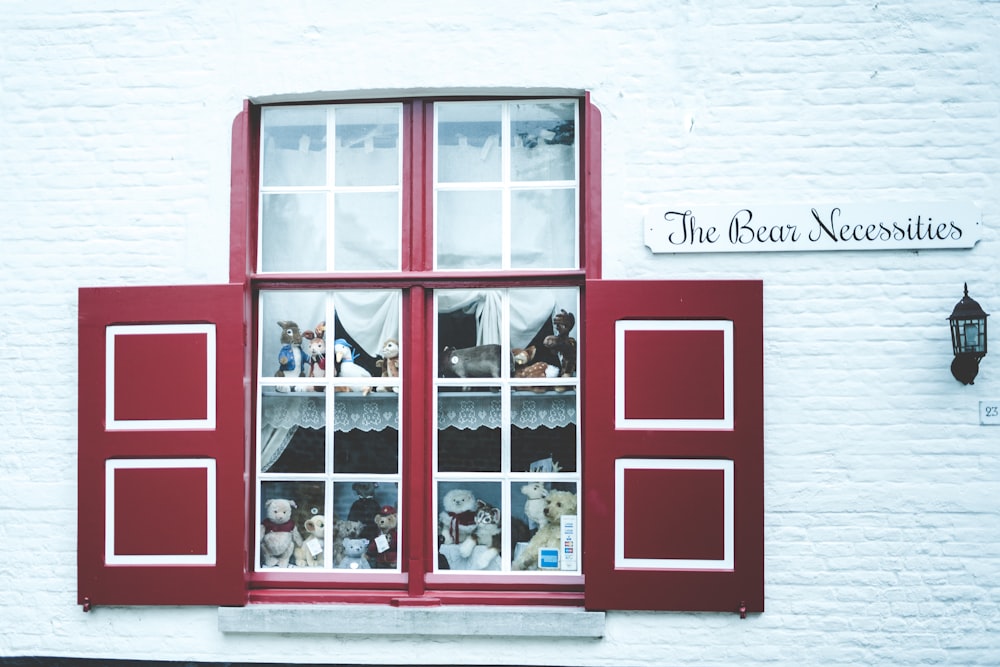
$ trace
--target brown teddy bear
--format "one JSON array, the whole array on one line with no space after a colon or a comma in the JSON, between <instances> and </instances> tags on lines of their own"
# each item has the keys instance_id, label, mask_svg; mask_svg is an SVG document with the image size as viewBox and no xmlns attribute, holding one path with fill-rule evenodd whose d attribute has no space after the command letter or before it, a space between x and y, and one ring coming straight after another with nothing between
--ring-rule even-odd
<instances>
[{"instance_id":1,"label":"brown teddy bear","mask_svg":"<svg viewBox=\"0 0 1000 667\"><path fill-rule=\"evenodd\" d=\"M369 555L376 569L394 569L397 564L397 537L398 521L397 512L394 507L387 505L381 508L378 514L374 516L375 523L381 532L369 546Z\"/></svg>"}]
</instances>

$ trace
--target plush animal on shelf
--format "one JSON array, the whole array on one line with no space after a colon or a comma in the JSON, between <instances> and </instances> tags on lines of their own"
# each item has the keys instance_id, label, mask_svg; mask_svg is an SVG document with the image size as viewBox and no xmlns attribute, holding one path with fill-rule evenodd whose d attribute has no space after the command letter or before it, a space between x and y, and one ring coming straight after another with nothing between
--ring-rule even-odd
<instances>
[{"instance_id":1,"label":"plush animal on shelf","mask_svg":"<svg viewBox=\"0 0 1000 667\"><path fill-rule=\"evenodd\" d=\"M439 542L446 544L465 544L468 539L472 543L468 546L469 552L475 545L473 534L476 528L475 517L477 506L475 496L471 490L463 489L453 489L444 495L441 502L442 510L439 514Z\"/></svg>"},{"instance_id":2,"label":"plush animal on shelf","mask_svg":"<svg viewBox=\"0 0 1000 667\"><path fill-rule=\"evenodd\" d=\"M303 346L309 358L309 368L308 377L321 378L326 377L326 345L324 335L325 325L322 323L316 327L315 331L307 331L303 332ZM310 391L323 391L324 386L312 386L307 389Z\"/></svg>"},{"instance_id":3,"label":"plush animal on shelf","mask_svg":"<svg viewBox=\"0 0 1000 667\"><path fill-rule=\"evenodd\" d=\"M543 548L559 548L561 539L561 516L575 516L577 512L577 497L575 493L558 490L551 490L548 495L544 512L547 523L536 532L521 553L512 563L512 570L538 570L539 551Z\"/></svg>"},{"instance_id":4,"label":"plush animal on shelf","mask_svg":"<svg viewBox=\"0 0 1000 667\"><path fill-rule=\"evenodd\" d=\"M300 377L305 377L307 364L309 360L308 355L303 349L303 337L298 325L293 321L279 321L278 324L282 330L280 341L281 347L278 356L279 369L274 376L279 378ZM302 390L294 386L282 385L277 387L278 391L284 392Z\"/></svg>"},{"instance_id":5,"label":"plush animal on shelf","mask_svg":"<svg viewBox=\"0 0 1000 667\"><path fill-rule=\"evenodd\" d=\"M266 517L261 524L261 563L267 567L288 567L295 548L302 544L302 537L296 529L295 523L292 519L292 512L297 506L293 500L274 498L266 501L264 508Z\"/></svg>"},{"instance_id":6,"label":"plush animal on shelf","mask_svg":"<svg viewBox=\"0 0 1000 667\"><path fill-rule=\"evenodd\" d=\"M333 554L332 563L336 565L345 557L344 546L344 538L360 538L365 524L359 521L347 520L339 520L334 523L332 534L332 550Z\"/></svg>"},{"instance_id":7,"label":"plush animal on shelf","mask_svg":"<svg viewBox=\"0 0 1000 667\"><path fill-rule=\"evenodd\" d=\"M371 567L365 555L370 540L363 538L344 538L342 542L344 550L344 557L337 563L336 567L340 569L370 569Z\"/></svg>"},{"instance_id":8,"label":"plush animal on shelf","mask_svg":"<svg viewBox=\"0 0 1000 667\"><path fill-rule=\"evenodd\" d=\"M529 527L541 527L547 523L547 519L544 512L548 490L543 483L536 481L523 485L520 490L522 494L526 497L524 508L525 517L527 518Z\"/></svg>"},{"instance_id":9,"label":"plush animal on shelf","mask_svg":"<svg viewBox=\"0 0 1000 667\"><path fill-rule=\"evenodd\" d=\"M536 356L536 348L533 344L525 348L513 348L512 353L512 370L514 378L549 378L558 377L560 372L559 367L540 361L534 361ZM544 393L547 387L541 386L528 387L524 386L518 386L514 389L531 390L537 393Z\"/></svg>"},{"instance_id":10,"label":"plush animal on shelf","mask_svg":"<svg viewBox=\"0 0 1000 667\"><path fill-rule=\"evenodd\" d=\"M333 348L339 376L347 378L370 378L371 374L368 370L357 364L356 360L359 355L354 350L352 346L344 339L335 339ZM352 391L358 391L366 395L371 392L371 386L361 386L352 387Z\"/></svg>"},{"instance_id":11,"label":"plush animal on shelf","mask_svg":"<svg viewBox=\"0 0 1000 667\"><path fill-rule=\"evenodd\" d=\"M568 335L575 325L575 316L563 309L553 317L553 326L555 334L544 337L543 344L559 357L560 365L559 377L575 377L577 370L577 340ZM562 390L566 388L558 388Z\"/></svg>"},{"instance_id":12,"label":"plush animal on shelf","mask_svg":"<svg viewBox=\"0 0 1000 667\"><path fill-rule=\"evenodd\" d=\"M316 515L305 521L303 527L308 535L303 539L302 546L297 546L294 550L296 565L304 567L319 567L323 565L322 556L324 548L325 526L325 517L321 515Z\"/></svg>"},{"instance_id":13,"label":"plush animal on shelf","mask_svg":"<svg viewBox=\"0 0 1000 667\"><path fill-rule=\"evenodd\" d=\"M350 508L348 519L352 521L358 521L364 525L360 536L369 539L373 539L380 533L373 517L380 512L381 505L375 497L375 490L379 484L371 482L354 482L352 488L358 496Z\"/></svg>"},{"instance_id":14,"label":"plush animal on shelf","mask_svg":"<svg viewBox=\"0 0 1000 667\"><path fill-rule=\"evenodd\" d=\"M468 557L473 557L472 562L474 569L486 569L501 554L501 514L499 508L494 507L482 500L477 500L477 507L474 520L475 524L473 549L461 555ZM462 552L467 551L467 540L461 547ZM474 552L478 548L478 553Z\"/></svg>"},{"instance_id":15,"label":"plush animal on shelf","mask_svg":"<svg viewBox=\"0 0 1000 667\"><path fill-rule=\"evenodd\" d=\"M380 533L368 547L369 557L373 562L376 569L394 569L397 564L397 537L398 523L397 512L394 507L387 505L382 507L374 519Z\"/></svg>"},{"instance_id":16,"label":"plush animal on shelf","mask_svg":"<svg viewBox=\"0 0 1000 667\"><path fill-rule=\"evenodd\" d=\"M439 376L443 378L500 378L501 345L489 344L474 347L458 349L449 346L444 348L439 359Z\"/></svg>"},{"instance_id":17,"label":"plush animal on shelf","mask_svg":"<svg viewBox=\"0 0 1000 667\"><path fill-rule=\"evenodd\" d=\"M399 377L399 359L400 349L398 341L394 339L388 339L383 344L380 350L380 354L381 358L376 361L376 366L380 368L382 377ZM398 387L384 387L379 387L379 391L399 391Z\"/></svg>"}]
</instances>

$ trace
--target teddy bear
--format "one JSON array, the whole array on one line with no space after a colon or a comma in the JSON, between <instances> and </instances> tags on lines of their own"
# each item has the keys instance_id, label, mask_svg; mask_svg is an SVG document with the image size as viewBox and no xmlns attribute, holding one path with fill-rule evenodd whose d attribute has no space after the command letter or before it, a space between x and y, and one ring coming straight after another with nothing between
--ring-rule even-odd
<instances>
[{"instance_id":1,"label":"teddy bear","mask_svg":"<svg viewBox=\"0 0 1000 667\"><path fill-rule=\"evenodd\" d=\"M277 321L282 330L280 341L281 345L278 356L279 368L274 377L305 377L306 366L309 361L308 355L303 348L303 337L298 325L293 321ZM277 390L282 392L297 391L297 387L278 386Z\"/></svg>"},{"instance_id":2,"label":"teddy bear","mask_svg":"<svg viewBox=\"0 0 1000 667\"><path fill-rule=\"evenodd\" d=\"M332 550L333 554L332 563L337 564L345 557L344 547L343 538L360 538L365 525L361 521L345 520L339 520L334 522L332 532Z\"/></svg>"},{"instance_id":3,"label":"teddy bear","mask_svg":"<svg viewBox=\"0 0 1000 667\"><path fill-rule=\"evenodd\" d=\"M348 519L352 521L360 521L364 526L360 536L373 540L380 532L373 518L380 512L381 505L375 497L375 490L379 484L373 482L356 482L352 484L352 488L358 497L353 503L349 511Z\"/></svg>"},{"instance_id":4,"label":"teddy bear","mask_svg":"<svg viewBox=\"0 0 1000 667\"><path fill-rule=\"evenodd\" d=\"M473 534L476 528L475 519L477 506L475 496L471 490L463 489L453 489L445 494L441 502L443 508L439 515L439 542L445 544L458 544L463 545L463 550L470 552L475 545Z\"/></svg>"},{"instance_id":5,"label":"teddy bear","mask_svg":"<svg viewBox=\"0 0 1000 667\"><path fill-rule=\"evenodd\" d=\"M295 523L292 519L292 512L297 506L293 500L274 498L266 501L264 506L266 518L261 522L261 558L263 566L272 567L288 567L296 546L302 546L302 537L296 529Z\"/></svg>"},{"instance_id":6,"label":"teddy bear","mask_svg":"<svg viewBox=\"0 0 1000 667\"><path fill-rule=\"evenodd\" d=\"M369 557L373 562L375 568L384 569L394 569L397 564L397 540L398 520L396 508L386 505L381 508L378 514L373 517L380 533L368 548Z\"/></svg>"},{"instance_id":7,"label":"teddy bear","mask_svg":"<svg viewBox=\"0 0 1000 667\"><path fill-rule=\"evenodd\" d=\"M399 358L400 350L398 341L394 339L387 339L383 344L380 350L380 354L381 358L376 361L376 366L381 369L381 377L399 377ZM398 387L384 387L379 387L379 391L399 391Z\"/></svg>"},{"instance_id":8,"label":"teddy bear","mask_svg":"<svg viewBox=\"0 0 1000 667\"><path fill-rule=\"evenodd\" d=\"M544 511L548 494L548 490L542 482L535 481L522 486L520 490L523 495L527 497L524 507L524 512L525 516L528 520L529 527L540 527L546 524L547 520Z\"/></svg>"},{"instance_id":9,"label":"teddy bear","mask_svg":"<svg viewBox=\"0 0 1000 667\"><path fill-rule=\"evenodd\" d=\"M294 551L296 566L319 567L323 565L322 554L324 548L325 526L325 517L321 515L315 515L305 521L303 526L308 536L304 538L301 546L296 546Z\"/></svg>"},{"instance_id":10,"label":"teddy bear","mask_svg":"<svg viewBox=\"0 0 1000 667\"><path fill-rule=\"evenodd\" d=\"M355 362L359 355L345 339L339 338L334 341L333 349L337 371L337 376L359 378L371 377L371 373L366 369ZM359 391L365 395L371 392L371 386L364 387L356 387L351 390L355 391Z\"/></svg>"},{"instance_id":11,"label":"teddy bear","mask_svg":"<svg viewBox=\"0 0 1000 667\"><path fill-rule=\"evenodd\" d=\"M370 569L371 567L365 555L370 540L363 538L343 538L342 543L344 550L344 557L337 563L336 567L340 569Z\"/></svg>"},{"instance_id":12,"label":"teddy bear","mask_svg":"<svg viewBox=\"0 0 1000 667\"><path fill-rule=\"evenodd\" d=\"M544 514L547 523L538 529L521 553L512 563L512 570L534 570L538 569L539 550L543 548L559 548L561 537L561 526L560 517L565 516L575 516L577 512L577 494L568 491L552 490L548 492Z\"/></svg>"}]
</instances>

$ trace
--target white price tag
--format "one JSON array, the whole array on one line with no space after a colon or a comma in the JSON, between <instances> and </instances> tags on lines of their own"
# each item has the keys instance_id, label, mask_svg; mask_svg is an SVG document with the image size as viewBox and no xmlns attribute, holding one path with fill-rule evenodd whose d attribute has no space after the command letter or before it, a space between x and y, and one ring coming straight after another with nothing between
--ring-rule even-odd
<instances>
[{"instance_id":1,"label":"white price tag","mask_svg":"<svg viewBox=\"0 0 1000 667\"><path fill-rule=\"evenodd\" d=\"M313 557L318 556L323 550L323 544L321 540L314 537L310 537L305 541L305 545Z\"/></svg>"}]
</instances>

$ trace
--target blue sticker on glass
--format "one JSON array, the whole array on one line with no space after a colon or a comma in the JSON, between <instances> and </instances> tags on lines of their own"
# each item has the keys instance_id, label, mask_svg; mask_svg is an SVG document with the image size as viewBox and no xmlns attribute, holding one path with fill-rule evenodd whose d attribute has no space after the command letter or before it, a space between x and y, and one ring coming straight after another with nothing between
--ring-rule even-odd
<instances>
[{"instance_id":1,"label":"blue sticker on glass","mask_svg":"<svg viewBox=\"0 0 1000 667\"><path fill-rule=\"evenodd\" d=\"M559 548L543 548L539 550L539 569L559 569Z\"/></svg>"}]
</instances>

